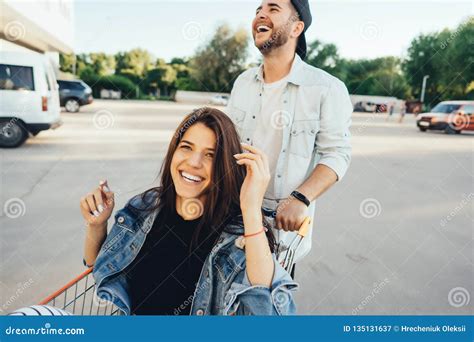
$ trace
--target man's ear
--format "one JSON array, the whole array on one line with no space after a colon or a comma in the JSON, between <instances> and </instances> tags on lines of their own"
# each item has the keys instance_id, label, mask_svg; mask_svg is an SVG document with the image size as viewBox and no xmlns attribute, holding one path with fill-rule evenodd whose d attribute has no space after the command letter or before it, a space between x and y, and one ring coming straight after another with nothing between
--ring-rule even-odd
<instances>
[{"instance_id":1,"label":"man's ear","mask_svg":"<svg viewBox=\"0 0 474 342\"><path fill-rule=\"evenodd\" d=\"M296 21L292 31L292 36L296 38L300 36L304 30L304 22L302 21Z\"/></svg>"}]
</instances>

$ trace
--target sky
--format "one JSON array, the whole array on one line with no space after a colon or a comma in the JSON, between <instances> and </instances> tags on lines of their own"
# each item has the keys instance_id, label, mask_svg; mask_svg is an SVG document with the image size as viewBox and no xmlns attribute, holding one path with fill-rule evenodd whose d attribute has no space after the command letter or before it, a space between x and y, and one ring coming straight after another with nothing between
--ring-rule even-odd
<instances>
[{"instance_id":1,"label":"sky","mask_svg":"<svg viewBox=\"0 0 474 342\"><path fill-rule=\"evenodd\" d=\"M138 47L148 50L156 57L168 61L175 57L191 57L196 49L210 39L219 24L227 23L234 29L242 27L246 29L251 37L251 24L259 1L245 0L217 0L213 1L197 0L180 1L144 0L133 1L101 0L76 0L74 17L75 38L74 45L76 53L89 52L104 52L112 54ZM412 39L419 34L455 28L470 16L474 15L474 1L432 1L420 0L416 1L394 0L364 1L354 0L318 0L310 2L313 21L306 34L307 42L317 39L327 43L335 43L341 57L354 59L393 56L403 57ZM259 51L251 44L249 61L258 61Z\"/></svg>"}]
</instances>

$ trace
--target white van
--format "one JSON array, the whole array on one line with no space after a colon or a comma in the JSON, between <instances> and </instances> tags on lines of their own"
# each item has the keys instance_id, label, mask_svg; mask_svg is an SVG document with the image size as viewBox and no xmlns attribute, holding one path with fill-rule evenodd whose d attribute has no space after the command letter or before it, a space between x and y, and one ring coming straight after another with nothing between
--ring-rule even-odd
<instances>
[{"instance_id":1,"label":"white van","mask_svg":"<svg viewBox=\"0 0 474 342\"><path fill-rule=\"evenodd\" d=\"M24 143L30 134L35 135L44 130L58 128L62 123L60 116L60 105L58 87L54 71L47 56L34 52L20 52L0 51L0 147L17 147Z\"/></svg>"}]
</instances>

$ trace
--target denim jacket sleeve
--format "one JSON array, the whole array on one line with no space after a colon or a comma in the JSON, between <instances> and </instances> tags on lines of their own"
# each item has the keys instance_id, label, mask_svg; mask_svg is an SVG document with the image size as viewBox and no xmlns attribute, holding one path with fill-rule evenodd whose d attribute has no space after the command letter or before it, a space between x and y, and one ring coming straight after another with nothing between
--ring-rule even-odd
<instances>
[{"instance_id":1,"label":"denim jacket sleeve","mask_svg":"<svg viewBox=\"0 0 474 342\"><path fill-rule=\"evenodd\" d=\"M260 285L251 285L245 268L242 270L240 275L235 279L226 297L228 302L225 314L230 315L292 315L296 314L296 307L294 302L293 293L298 289L299 285L294 281L286 270L277 261L273 253L273 257L275 268L272 283L270 288Z\"/></svg>"}]
</instances>

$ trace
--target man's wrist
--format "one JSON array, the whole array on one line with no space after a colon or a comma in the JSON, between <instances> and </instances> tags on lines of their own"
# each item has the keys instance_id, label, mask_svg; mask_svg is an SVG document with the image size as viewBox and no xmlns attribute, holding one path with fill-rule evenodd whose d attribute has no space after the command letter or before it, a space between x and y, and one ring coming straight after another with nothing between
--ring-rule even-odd
<instances>
[{"instance_id":1,"label":"man's wrist","mask_svg":"<svg viewBox=\"0 0 474 342\"><path fill-rule=\"evenodd\" d=\"M310 204L310 200L302 193L296 190L289 195L303 203L304 203L308 208Z\"/></svg>"}]
</instances>

